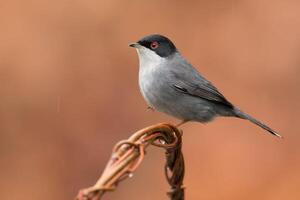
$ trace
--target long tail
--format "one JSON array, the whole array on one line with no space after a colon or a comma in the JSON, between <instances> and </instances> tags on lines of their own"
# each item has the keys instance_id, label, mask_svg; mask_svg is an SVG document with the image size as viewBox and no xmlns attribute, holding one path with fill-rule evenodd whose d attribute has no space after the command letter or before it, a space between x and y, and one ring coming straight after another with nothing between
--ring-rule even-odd
<instances>
[{"instance_id":1,"label":"long tail","mask_svg":"<svg viewBox=\"0 0 300 200\"><path fill-rule=\"evenodd\" d=\"M248 120L253 123L274 135L280 138L281 138L283 137L276 132L266 125L259 121L247 114L243 112L236 108L235 109L234 108L235 112L235 113L237 117Z\"/></svg>"}]
</instances>

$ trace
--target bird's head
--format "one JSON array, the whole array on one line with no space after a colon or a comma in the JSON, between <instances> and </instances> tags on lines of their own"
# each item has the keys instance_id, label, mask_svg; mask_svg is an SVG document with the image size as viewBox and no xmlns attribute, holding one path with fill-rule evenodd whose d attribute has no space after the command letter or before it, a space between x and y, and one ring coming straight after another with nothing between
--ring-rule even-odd
<instances>
[{"instance_id":1,"label":"bird's head","mask_svg":"<svg viewBox=\"0 0 300 200\"><path fill-rule=\"evenodd\" d=\"M137 42L129 45L131 47L133 47L137 50L139 58L141 62L157 62L165 59L170 57L175 54L177 50L175 46L171 40L164 36L156 34L155 34L144 37Z\"/></svg>"}]
</instances>

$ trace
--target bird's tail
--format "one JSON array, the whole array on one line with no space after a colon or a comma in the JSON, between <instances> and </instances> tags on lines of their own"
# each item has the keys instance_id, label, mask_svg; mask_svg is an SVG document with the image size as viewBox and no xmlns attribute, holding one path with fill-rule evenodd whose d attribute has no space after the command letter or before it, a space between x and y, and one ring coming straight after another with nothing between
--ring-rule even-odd
<instances>
[{"instance_id":1,"label":"bird's tail","mask_svg":"<svg viewBox=\"0 0 300 200\"><path fill-rule=\"evenodd\" d=\"M238 118L244 119L248 120L253 123L267 131L276 136L280 138L282 138L282 136L280 135L275 131L271 129L271 128L259 121L247 114L236 108L235 109L235 113Z\"/></svg>"}]
</instances>

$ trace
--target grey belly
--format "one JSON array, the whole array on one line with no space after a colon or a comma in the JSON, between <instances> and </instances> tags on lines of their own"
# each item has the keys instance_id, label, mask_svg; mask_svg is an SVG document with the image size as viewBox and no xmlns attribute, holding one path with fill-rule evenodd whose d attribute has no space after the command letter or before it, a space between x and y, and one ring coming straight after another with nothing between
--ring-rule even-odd
<instances>
[{"instance_id":1,"label":"grey belly","mask_svg":"<svg viewBox=\"0 0 300 200\"><path fill-rule=\"evenodd\" d=\"M152 85L151 87L140 87L144 97L148 104L156 110L170 115L182 120L205 122L211 121L217 114L218 116L216 105L204 99L197 97L191 96L187 94L181 93L175 90L171 87L167 85L162 85L158 84L159 88Z\"/></svg>"}]
</instances>

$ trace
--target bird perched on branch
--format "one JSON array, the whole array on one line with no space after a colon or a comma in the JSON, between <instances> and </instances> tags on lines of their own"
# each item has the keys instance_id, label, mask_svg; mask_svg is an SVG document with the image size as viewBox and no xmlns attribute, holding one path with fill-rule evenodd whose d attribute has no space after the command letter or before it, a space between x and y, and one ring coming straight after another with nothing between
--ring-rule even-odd
<instances>
[{"instance_id":1,"label":"bird perched on branch","mask_svg":"<svg viewBox=\"0 0 300 200\"><path fill-rule=\"evenodd\" d=\"M282 137L269 127L240 110L227 100L217 89L213 84L204 78L181 54L170 39L161 35L155 34L144 37L137 42L129 45L136 49L139 57L139 82L140 90L149 107L177 118L183 121L179 125L189 121L195 121L204 123L211 121L218 116L226 116L235 117L248 120L266 130L275 136Z\"/></svg>"}]
</instances>

